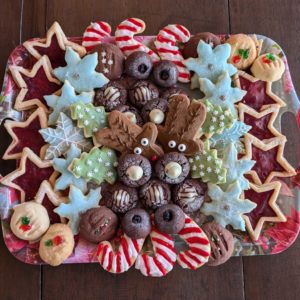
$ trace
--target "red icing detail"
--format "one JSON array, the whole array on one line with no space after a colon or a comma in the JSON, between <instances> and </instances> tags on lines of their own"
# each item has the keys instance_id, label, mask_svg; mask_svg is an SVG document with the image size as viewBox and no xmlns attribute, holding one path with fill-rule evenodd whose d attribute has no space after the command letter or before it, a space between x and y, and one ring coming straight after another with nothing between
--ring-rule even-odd
<instances>
[{"instance_id":1,"label":"red icing detail","mask_svg":"<svg viewBox=\"0 0 300 300\"><path fill-rule=\"evenodd\" d=\"M198 227L187 227L189 228L184 228L178 233L181 235L189 234L190 233L200 233L202 232L200 228Z\"/></svg>"},{"instance_id":2,"label":"red icing detail","mask_svg":"<svg viewBox=\"0 0 300 300\"><path fill-rule=\"evenodd\" d=\"M152 241L158 242L157 243L162 245L166 247L170 250L174 252L174 249L172 245L161 239L154 237L152 237Z\"/></svg>"},{"instance_id":3,"label":"red icing detail","mask_svg":"<svg viewBox=\"0 0 300 300\"><path fill-rule=\"evenodd\" d=\"M147 275L151 274L150 273L150 269L148 259L148 255L144 254L142 256L146 270Z\"/></svg>"},{"instance_id":4,"label":"red icing detail","mask_svg":"<svg viewBox=\"0 0 300 300\"><path fill-rule=\"evenodd\" d=\"M192 251L192 252L200 255L204 257L208 257L209 255L209 253L201 249L194 247L190 247L190 251Z\"/></svg>"},{"instance_id":5,"label":"red icing detail","mask_svg":"<svg viewBox=\"0 0 300 300\"><path fill-rule=\"evenodd\" d=\"M209 241L207 239L199 237L194 236L194 237L187 238L186 241L187 243L191 244L196 243L196 244L200 243L198 244L208 245L209 243Z\"/></svg>"},{"instance_id":6,"label":"red icing detail","mask_svg":"<svg viewBox=\"0 0 300 300\"><path fill-rule=\"evenodd\" d=\"M101 252L103 247L104 247L103 243L100 243L97 250L96 256L98 257L100 255L100 251Z\"/></svg>"},{"instance_id":7,"label":"red icing detail","mask_svg":"<svg viewBox=\"0 0 300 300\"><path fill-rule=\"evenodd\" d=\"M21 224L19 228L23 230L25 232L30 230L32 226L31 225L27 225Z\"/></svg>"},{"instance_id":8,"label":"red icing detail","mask_svg":"<svg viewBox=\"0 0 300 300\"><path fill-rule=\"evenodd\" d=\"M105 245L103 249L103 251L101 259L101 265L105 264L104 263L104 261L106 254L106 253L108 249L108 245ZM110 268L107 268L107 270L110 270ZM102 250L98 250L99 252Z\"/></svg>"},{"instance_id":9,"label":"red icing detail","mask_svg":"<svg viewBox=\"0 0 300 300\"><path fill-rule=\"evenodd\" d=\"M119 251L116 253L116 273L120 273L121 271L121 255Z\"/></svg>"},{"instance_id":10,"label":"red icing detail","mask_svg":"<svg viewBox=\"0 0 300 300\"><path fill-rule=\"evenodd\" d=\"M19 186L24 190L25 194L25 201L29 201L33 199L37 192L41 184L44 180L48 180L54 171L55 170L51 167L45 168L40 168L33 163L30 159L27 159L26 164L26 169L25 174L22 175L14 180L13 182Z\"/></svg>"},{"instance_id":11,"label":"red icing detail","mask_svg":"<svg viewBox=\"0 0 300 300\"><path fill-rule=\"evenodd\" d=\"M58 235L54 237L53 239L53 243L56 247L57 246L63 243L63 238L60 236Z\"/></svg>"},{"instance_id":12,"label":"red icing detail","mask_svg":"<svg viewBox=\"0 0 300 300\"><path fill-rule=\"evenodd\" d=\"M113 257L113 253L111 250L109 254L108 263L107 270L111 270L112 266ZM103 265L103 262L102 263Z\"/></svg>"},{"instance_id":13,"label":"red icing detail","mask_svg":"<svg viewBox=\"0 0 300 300\"><path fill-rule=\"evenodd\" d=\"M160 263L156 257L154 257L153 260L156 265L162 274L165 276L167 273L165 269L161 263Z\"/></svg>"},{"instance_id":14,"label":"red icing detail","mask_svg":"<svg viewBox=\"0 0 300 300\"><path fill-rule=\"evenodd\" d=\"M128 18L127 21L128 21L135 25L136 26L140 27L144 27L144 24L141 22L140 22L137 20L133 18Z\"/></svg>"},{"instance_id":15,"label":"red icing detail","mask_svg":"<svg viewBox=\"0 0 300 300\"><path fill-rule=\"evenodd\" d=\"M243 98L242 103L243 103L249 106L258 111L260 110L263 105L272 104L276 103L273 99L266 94L266 82L261 81L259 80L255 82L252 82L240 76L240 81L241 89L247 91L246 95Z\"/></svg>"},{"instance_id":16,"label":"red icing detail","mask_svg":"<svg viewBox=\"0 0 300 300\"><path fill-rule=\"evenodd\" d=\"M23 101L35 99L39 99L45 106L47 106L46 102L43 97L46 95L50 95L57 91L58 90L60 86L57 84L49 81L45 73L44 69L41 66L33 78L25 76L26 75L22 74L23 79L26 83L28 88L28 91L25 96Z\"/></svg>"},{"instance_id":17,"label":"red icing detail","mask_svg":"<svg viewBox=\"0 0 300 300\"><path fill-rule=\"evenodd\" d=\"M280 172L284 171L283 167L277 162L276 158L278 150L278 146L271 149L267 151L264 151L252 145L252 157L251 159L256 161L255 165L253 166L252 170L255 170L263 184L267 178L272 171L276 171Z\"/></svg>"},{"instance_id":18,"label":"red icing detail","mask_svg":"<svg viewBox=\"0 0 300 300\"><path fill-rule=\"evenodd\" d=\"M234 64L238 63L241 59L242 58L238 55L236 55L232 57L232 61Z\"/></svg>"},{"instance_id":19,"label":"red icing detail","mask_svg":"<svg viewBox=\"0 0 300 300\"><path fill-rule=\"evenodd\" d=\"M128 245L126 240L125 239L124 237L121 241L121 246L122 246L125 257L128 264L129 265L131 265L131 261L128 250Z\"/></svg>"},{"instance_id":20,"label":"red icing detail","mask_svg":"<svg viewBox=\"0 0 300 300\"><path fill-rule=\"evenodd\" d=\"M140 250L137 240L133 239L135 240L132 240L133 244L135 248L136 252L140 252Z\"/></svg>"},{"instance_id":21,"label":"red icing detail","mask_svg":"<svg viewBox=\"0 0 300 300\"><path fill-rule=\"evenodd\" d=\"M250 189L245 191L245 198L248 199L257 204L256 208L246 215L249 217L252 227L255 228L260 218L264 216L268 217L273 216L277 216L269 205L268 202L271 197L273 193L273 190L260 193L255 192L253 189Z\"/></svg>"},{"instance_id":22,"label":"red icing detail","mask_svg":"<svg viewBox=\"0 0 300 300\"><path fill-rule=\"evenodd\" d=\"M187 256L193 260L198 264L199 264L199 265L203 263L195 256L189 251L187 251L185 252L186 256Z\"/></svg>"},{"instance_id":23,"label":"red icing detail","mask_svg":"<svg viewBox=\"0 0 300 300\"><path fill-rule=\"evenodd\" d=\"M174 263L167 253L163 250L161 248L157 248L156 251L156 253L160 255L166 259L172 266Z\"/></svg>"},{"instance_id":24,"label":"red icing detail","mask_svg":"<svg viewBox=\"0 0 300 300\"><path fill-rule=\"evenodd\" d=\"M40 150L43 145L45 145L45 143L42 137L38 131L41 129L40 121L38 116L26 127L16 127L12 128L12 130L15 134L17 137L19 141L18 142L14 147L8 154L13 154L22 152L23 148L27 147L31 149L35 154L40 155Z\"/></svg>"},{"instance_id":25,"label":"red icing detail","mask_svg":"<svg viewBox=\"0 0 300 300\"><path fill-rule=\"evenodd\" d=\"M263 63L270 64L272 61L266 56L265 55L262 59Z\"/></svg>"},{"instance_id":26,"label":"red icing detail","mask_svg":"<svg viewBox=\"0 0 300 300\"><path fill-rule=\"evenodd\" d=\"M133 45L131 46L126 46L119 48L122 49L120 50L124 52L127 51L133 51L138 49L142 46L140 45Z\"/></svg>"},{"instance_id":27,"label":"red icing detail","mask_svg":"<svg viewBox=\"0 0 300 300\"><path fill-rule=\"evenodd\" d=\"M182 253L180 253L179 256L182 261L187 265L189 269L195 270L196 268L186 259Z\"/></svg>"},{"instance_id":28,"label":"red icing detail","mask_svg":"<svg viewBox=\"0 0 300 300\"><path fill-rule=\"evenodd\" d=\"M52 37L51 42L49 47L40 47L36 46L34 47L37 52L41 55L46 55L49 57L51 64L53 68L56 68L60 66L62 67L66 65L65 58L65 50L61 49L58 43L57 36L54 34Z\"/></svg>"},{"instance_id":29,"label":"red icing detail","mask_svg":"<svg viewBox=\"0 0 300 300\"><path fill-rule=\"evenodd\" d=\"M54 212L54 210L56 207L49 199L47 195L46 194L43 200L42 199L42 204L46 209L48 213L50 221L50 224L59 223L61 223L61 220L59 215Z\"/></svg>"},{"instance_id":30,"label":"red icing detail","mask_svg":"<svg viewBox=\"0 0 300 300\"><path fill-rule=\"evenodd\" d=\"M251 134L261 140L266 139L273 138L274 136L268 128L268 126L271 116L271 114L268 114L263 117L258 119L246 113L244 115L244 123L248 124L246 125L251 125L252 127L249 132Z\"/></svg>"}]
</instances>

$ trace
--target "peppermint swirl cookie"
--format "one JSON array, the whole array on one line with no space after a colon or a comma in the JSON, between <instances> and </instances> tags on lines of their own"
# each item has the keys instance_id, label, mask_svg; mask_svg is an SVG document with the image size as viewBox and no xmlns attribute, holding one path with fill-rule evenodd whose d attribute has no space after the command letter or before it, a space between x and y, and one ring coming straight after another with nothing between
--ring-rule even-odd
<instances>
[{"instance_id":1,"label":"peppermint swirl cookie","mask_svg":"<svg viewBox=\"0 0 300 300\"><path fill-rule=\"evenodd\" d=\"M206 189L203 184L201 184L198 180L190 179L186 179L186 180L179 184L175 186L174 187L172 193L173 197L172 198L175 204L176 204L182 208L185 213L191 213L196 211L200 209L200 208L203 203L206 191Z\"/></svg>"},{"instance_id":2,"label":"peppermint swirl cookie","mask_svg":"<svg viewBox=\"0 0 300 300\"><path fill-rule=\"evenodd\" d=\"M138 194L136 189L132 187L127 186L121 183L118 182L113 185L106 186L104 189L102 194L102 198L104 202L107 207L112 209L114 212L119 213L125 213L136 206L138 201Z\"/></svg>"},{"instance_id":3,"label":"peppermint swirl cookie","mask_svg":"<svg viewBox=\"0 0 300 300\"><path fill-rule=\"evenodd\" d=\"M123 105L126 103L127 99L127 91L124 85L119 81L111 81L103 88L96 90L94 101L95 106L104 106L107 111L111 111L113 110L118 106Z\"/></svg>"},{"instance_id":4,"label":"peppermint swirl cookie","mask_svg":"<svg viewBox=\"0 0 300 300\"><path fill-rule=\"evenodd\" d=\"M140 188L139 192L139 196L142 201L147 208L151 209L155 209L165 204L168 204L171 200L171 192L170 188L168 184L156 179L152 179Z\"/></svg>"},{"instance_id":5,"label":"peppermint swirl cookie","mask_svg":"<svg viewBox=\"0 0 300 300\"><path fill-rule=\"evenodd\" d=\"M159 97L159 92L156 86L150 82L148 81L137 81L131 88L129 91L129 99L132 104L137 108L142 108L148 101Z\"/></svg>"}]
</instances>

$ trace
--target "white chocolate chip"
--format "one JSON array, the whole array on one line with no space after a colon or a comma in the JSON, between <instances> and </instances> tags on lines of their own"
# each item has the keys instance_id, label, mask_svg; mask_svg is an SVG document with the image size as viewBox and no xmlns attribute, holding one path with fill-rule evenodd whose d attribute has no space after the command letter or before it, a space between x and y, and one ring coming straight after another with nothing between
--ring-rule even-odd
<instances>
[{"instance_id":1,"label":"white chocolate chip","mask_svg":"<svg viewBox=\"0 0 300 300\"><path fill-rule=\"evenodd\" d=\"M133 166L129 167L126 171L126 174L130 180L135 181L137 181L141 179L143 175L143 169L139 166Z\"/></svg>"},{"instance_id":2,"label":"white chocolate chip","mask_svg":"<svg viewBox=\"0 0 300 300\"><path fill-rule=\"evenodd\" d=\"M134 113L127 111L129 112L125 112L124 114L132 123L136 124L137 122L136 117Z\"/></svg>"},{"instance_id":3,"label":"white chocolate chip","mask_svg":"<svg viewBox=\"0 0 300 300\"><path fill-rule=\"evenodd\" d=\"M182 173L182 169L181 165L176 162L169 162L165 167L165 172L168 177L174 179L178 178L181 174Z\"/></svg>"},{"instance_id":4,"label":"white chocolate chip","mask_svg":"<svg viewBox=\"0 0 300 300\"><path fill-rule=\"evenodd\" d=\"M149 115L150 121L156 124L161 124L164 120L165 116L164 112L159 109L154 109L150 111Z\"/></svg>"}]
</instances>

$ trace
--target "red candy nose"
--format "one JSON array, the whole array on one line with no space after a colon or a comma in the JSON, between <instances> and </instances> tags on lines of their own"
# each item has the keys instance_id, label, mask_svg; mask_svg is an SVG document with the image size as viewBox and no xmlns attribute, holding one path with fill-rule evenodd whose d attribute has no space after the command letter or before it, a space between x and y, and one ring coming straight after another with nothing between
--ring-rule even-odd
<instances>
[{"instance_id":1,"label":"red candy nose","mask_svg":"<svg viewBox=\"0 0 300 300\"><path fill-rule=\"evenodd\" d=\"M55 236L53 239L53 244L56 246L60 245L63 241L62 237L60 236Z\"/></svg>"},{"instance_id":2,"label":"red candy nose","mask_svg":"<svg viewBox=\"0 0 300 300\"><path fill-rule=\"evenodd\" d=\"M151 161L155 161L159 158L155 155L151 157L150 159Z\"/></svg>"}]
</instances>

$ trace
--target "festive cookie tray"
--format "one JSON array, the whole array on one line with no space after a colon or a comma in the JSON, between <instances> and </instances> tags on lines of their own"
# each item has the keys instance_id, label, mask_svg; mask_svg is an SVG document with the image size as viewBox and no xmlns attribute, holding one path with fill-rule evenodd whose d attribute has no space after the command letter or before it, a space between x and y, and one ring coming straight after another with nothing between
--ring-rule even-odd
<instances>
[{"instance_id":1,"label":"festive cookie tray","mask_svg":"<svg viewBox=\"0 0 300 300\"><path fill-rule=\"evenodd\" d=\"M172 131L178 124L176 115L181 114L185 116L195 115L180 122L186 122L189 129L185 137L190 143L181 143L177 150L187 153L192 179L191 183L195 188L194 192L204 189L194 180L200 177L206 182L218 183L222 189L217 184L208 192L208 196L216 201L220 199L233 206L230 199L241 194L243 199L252 199L254 194L257 200L256 204L248 200L244 201L244 212L251 211L256 207L255 213L245 216L243 220L237 220L239 227L244 221L248 231L232 230L222 232L227 249L217 249L236 256L246 256L278 253L288 248L294 241L298 235L300 223L300 207L299 174L295 175L293 168L287 161L299 163L299 157L294 157L300 153L298 148L289 153L284 152L285 158L281 155L279 163L274 164L273 172L267 174L252 167L251 158L263 164L263 160L272 159L276 154L272 149L283 152L286 141L280 133L283 126L286 133L296 129L286 128L287 124L281 122L282 115L286 112L291 112L300 125L299 112L300 104L294 89L290 75L286 57L280 46L269 38L257 35L255 39L258 53L270 53L263 58L267 67L273 63L275 67L285 72L277 78L269 78L277 72L265 72L262 76L268 76L263 81L249 75L249 68L244 65L252 54L248 50L237 49L238 55L230 57L233 63L245 71L233 72L231 63L225 66L229 75L233 75L233 85L239 88L230 97L239 97L238 116L235 116L236 110L233 104L222 111L222 97L218 108L206 101L205 105L208 113L215 108L215 113L206 114L206 120L202 113L203 105L193 103L186 97L177 97L173 104L169 104L168 113L158 137L159 143L162 148L149 138L155 134L156 130L151 124L138 126L140 121L130 110L110 112L108 118L102 105L109 108L109 103L100 102L96 111L91 103L93 96L85 89L87 84L93 86L100 81L107 82L101 73L91 73L91 79L82 86L77 82L78 78L69 77L61 89L61 96L57 91L61 86L59 80L68 76L64 69L58 67L66 65L61 53L66 52L61 49L60 42L77 52L82 56L81 38L66 39L57 23L52 26L55 35L62 37L59 41L50 36L49 41L55 51L48 53L49 59L41 56L46 53L43 47L49 40L33 39L17 47L11 54L8 60L2 92L0 116L1 123L4 119L12 119L16 121L26 121L14 131L14 123L5 127L13 138L22 132L22 128L32 128L32 134L28 133L23 146L32 149L18 149L16 139L4 155L5 159L18 159L17 165L22 172L36 163L42 171L39 180L30 183L33 187L26 192L20 192L4 179L0 189L0 208L4 240L10 252L17 258L27 263L39 264L49 260L47 247L60 247L64 242L65 256L63 263L76 263L99 262L107 270L111 271L113 262L104 260L104 256L113 257L114 249L109 242L103 241L100 246L87 240L91 239L89 231L80 225L81 234L77 235L79 225L73 222L62 228L52 225L42 239L37 241L41 236L40 231L46 232L50 224L67 222L63 210L63 205L82 197L90 203L89 209L95 207L99 201L100 183L105 180L109 184L114 183L115 170L108 165L102 165L101 174L96 176L88 175L88 171L82 170L83 162L91 165L103 160L115 166L118 159L110 148L123 152L121 145L126 144L134 155L143 153L138 161L144 172L142 177L135 173L133 174L139 178L134 181L145 180L139 192L145 198L148 192L147 163L143 157L147 157L151 161L155 155L154 162L163 154L163 150L173 147L168 139ZM129 268L136 259L135 266L145 275L151 275L151 263L160 269L151 276L165 276L172 268L176 260L182 267L196 269L208 259L210 248L205 241L213 241L220 229L217 224L207 226L213 218L225 227L226 225L216 213L212 204L206 200L202 209L192 207L174 226L180 226L180 221L185 224L183 229L174 235L174 241L171 235L164 233L165 228L160 229L161 219L165 212L161 209L157 209L160 205L146 203L151 210L156 209L154 220L148 221L156 224L145 243L143 239L132 239L125 235L120 236L118 242L126 259L125 263L119 258L125 269ZM128 21L126 20L117 27L116 34L119 48L125 53L134 49L145 51L153 62L160 59L176 61L182 57L180 52L191 51L187 46L184 50L171 43L171 49L166 50L166 37L164 31L170 35L171 25L160 32L157 37L137 36L128 43L128 36L124 34L128 28ZM40 81L33 93L48 95L36 111L24 109L29 101L24 102L20 100L22 84L18 86L15 81L18 76L14 71L21 67L37 73L44 67L44 74L40 75ZM30 231L30 219L21 216L24 212L21 207L16 205L31 199L29 210L38 212L39 218L49 214L49 221L43 224L32 235L37 235L28 241L16 237L16 229L11 230L11 224L21 222L22 232ZM70 135L87 155L80 155L81 151L74 145L67 149L56 147L52 147L47 130L48 125L57 125L56 131L67 127ZM191 98L200 99L204 95L198 89L190 90L189 69L197 72L194 66L177 62L179 80L175 94L179 90ZM91 25L84 35L83 44L88 51L92 50L95 42L108 43L115 43L115 38L109 36L110 27L107 23L99 22L103 27L101 38L93 36L95 28ZM175 248L185 250L187 244L191 245L198 242L190 239L202 240L201 251L188 254L198 262L196 266L191 266L184 253L176 257ZM112 199L115 193L120 193L115 184L111 189L104 187L107 193L103 196L106 200L105 204L117 213L125 213L115 204L106 199ZM66 166L71 166L73 174L78 175L69 192L65 191L68 186L59 173L63 173ZM168 248L166 262L162 265L156 261L156 256L148 255L144 248L147 243L151 244L152 249L160 253ZM232 185L230 191L223 178L235 177L234 172L247 172L246 178L240 179L238 186ZM158 120L166 113L164 101L160 101L147 109L152 112L159 107L159 113L150 120L158 125L153 119ZM201 91L206 95L218 85L205 78L200 80ZM212 159L214 164L207 163L207 169L220 167L220 171L213 176L209 172L201 174L201 161L208 161ZM125 140L133 137L142 136L150 145L142 144L138 147L134 144L130 145ZM173 171L177 172L176 165L181 164L181 173L185 173L183 158L171 153L171 160L179 162L172 165ZM202 124L201 134L207 136L209 143L190 138ZM160 177L162 167L155 164L156 175L165 183L159 183L157 190L161 189L166 193L165 178ZM132 186L132 177L123 180L127 188L123 187L132 197L136 193ZM68 101L66 105L71 107L69 115L61 114L64 107L57 101L64 96ZM211 125L216 117L222 118L222 126L212 129ZM104 214L112 223L117 224L114 213L108 211ZM190 156L187 151L194 148L202 149L200 155ZM290 143L299 139L299 132L287 135ZM73 60L81 60L70 52L65 58L68 64ZM270 196L269 208L263 200L261 206L257 206L264 196ZM121 166L131 163L119 157L118 171ZM106 56L100 68L105 76L107 60ZM50 147L41 146L41 136L51 144ZM94 179L88 184L79 177L84 175ZM223 169L215 151L210 146L218 149L218 155L223 157ZM258 62L251 70L259 74L261 67ZM50 162L53 158L57 160L54 174ZM84 139L93 137L95 146L106 146L101 148L92 148L91 140ZM189 34L184 27L177 24L184 36ZM127 213L122 221L123 228L127 228L124 219L133 217ZM232 36L232 49L240 42ZM260 150L269 151L270 156L260 156ZM55 72L47 74L50 61ZM62 193L53 190L53 181L58 186ZM210 36L209 47L218 43ZM114 88L118 88L122 96L122 89L116 84L109 92L114 93ZM184 38L176 36L173 31L176 41L186 42ZM226 85L227 74L218 80ZM222 35L217 37L223 42L230 37ZM126 127L129 134L119 128L119 123ZM40 135L34 134L37 127L42 128ZM280 162L285 166L285 171L277 168ZM174 173L167 184L174 184ZM95 217L90 209L87 219ZM136 27L140 19L131 19ZM85 138L81 138L78 130L83 130ZM252 182L251 189L247 191L248 180ZM138 86L136 91L142 91L146 86ZM192 85L200 85L191 77ZM93 120L90 127L84 120ZM76 129L70 117L78 123ZM175 194L180 195L180 183ZM40 243L47 249L41 252ZM238 117L240 119L233 125L233 119ZM241 156L244 156L244 163L239 163ZM172 213L177 214L176 207L171 209ZM129 116L136 118L133 125ZM246 132L252 133L240 140ZM62 262L51 261L53 266ZM76 95L72 85L77 86ZM66 159L59 158L63 152ZM90 192L85 197L84 194L89 188ZM48 86L43 86L48 77ZM81 105L72 105L75 100ZM156 52L152 50L155 41ZM99 97L103 100L105 91ZM271 168L266 161L265 168ZM287 176L280 178L284 171ZM134 103L138 110L140 104ZM203 49L208 46L203 42ZM247 90L246 95L240 90ZM201 263L196 259L201 256ZM23 84L31 84L29 80ZM99 131L95 133L94 126ZM230 169L233 175L228 175ZM262 186L262 181L268 183ZM230 164L236 163L235 168ZM122 71L113 69L117 73ZM254 119L261 119L260 123ZM40 154L42 161L36 154ZM195 234L194 238L188 234ZM117 269L116 273L123 272ZM113 59L119 59L117 55ZM148 84L148 90L152 91ZM29 103L33 106L37 103ZM138 216L144 218L143 214ZM210 133L215 130L215 134Z\"/></svg>"}]
</instances>

